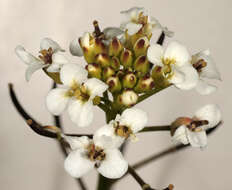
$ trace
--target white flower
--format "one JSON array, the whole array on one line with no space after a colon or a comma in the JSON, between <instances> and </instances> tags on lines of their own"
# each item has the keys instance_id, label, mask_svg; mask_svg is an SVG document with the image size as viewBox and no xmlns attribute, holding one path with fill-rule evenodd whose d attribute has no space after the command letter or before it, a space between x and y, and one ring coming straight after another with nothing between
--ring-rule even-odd
<instances>
[{"instance_id":1,"label":"white flower","mask_svg":"<svg viewBox=\"0 0 232 190\"><path fill-rule=\"evenodd\" d=\"M113 146L111 138L106 136L96 137L94 134L93 140L85 136L81 137L64 137L69 144L72 149L65 161L64 166L66 171L72 176L76 178L82 177L84 175L94 168L96 168L99 173L105 177L114 179L122 177L126 172L128 168L128 162L124 159L122 154L117 148Z\"/></svg>"},{"instance_id":2,"label":"white flower","mask_svg":"<svg viewBox=\"0 0 232 190\"><path fill-rule=\"evenodd\" d=\"M157 44L151 45L148 49L147 56L149 61L153 63L155 66L157 65L162 67L162 69L164 76L169 82L173 84L177 87L183 90L188 90L193 88L197 85L199 77L197 71L193 67L190 62L191 61L191 57L188 51L185 46L176 42L171 42L166 49L165 49L161 46Z\"/></svg>"},{"instance_id":3,"label":"white flower","mask_svg":"<svg viewBox=\"0 0 232 190\"><path fill-rule=\"evenodd\" d=\"M95 78L87 79L88 72L82 67L78 65L74 64L66 64L61 68L60 75L60 79L64 86L51 90L48 94L46 100L46 104L48 109L52 114L56 115L60 115L66 108L68 105L68 112L71 120L80 127L84 127L90 125L93 119L93 104L92 100L97 96L101 96L103 92L107 90L108 86L103 82Z\"/></svg>"},{"instance_id":4,"label":"white flower","mask_svg":"<svg viewBox=\"0 0 232 190\"><path fill-rule=\"evenodd\" d=\"M65 57L61 52L64 51L59 45L58 43L48 38L45 38L41 40L40 47L40 51L41 55L38 58L34 56L30 53L25 50L21 45L19 45L15 48L15 52L20 59L26 64L28 65L28 67L25 74L26 80L29 81L33 73L38 70L44 68L49 72L59 72L61 66L69 62L67 60Z\"/></svg>"},{"instance_id":5,"label":"white flower","mask_svg":"<svg viewBox=\"0 0 232 190\"><path fill-rule=\"evenodd\" d=\"M135 108L127 108L121 115L117 115L116 119L111 121L109 124L102 127L95 132L95 136L100 137L103 135L111 137L113 140L115 148L116 147L120 147L124 140L130 137L132 140L135 139L135 134L146 126L148 119L147 113L142 110Z\"/></svg>"},{"instance_id":6,"label":"white flower","mask_svg":"<svg viewBox=\"0 0 232 190\"><path fill-rule=\"evenodd\" d=\"M172 37L173 36L173 32L170 31L166 28L168 27L163 27L156 18L150 16L146 16L146 12L144 8L138 7L134 7L127 10L120 12L125 16L125 20L122 22L120 27L125 31L126 29L129 35L132 35L136 33L142 28L143 28L145 32L149 37L152 33L152 30L155 29L161 29L168 37Z\"/></svg>"},{"instance_id":7,"label":"white flower","mask_svg":"<svg viewBox=\"0 0 232 190\"><path fill-rule=\"evenodd\" d=\"M197 111L192 119L191 120L190 118L188 123L183 124L177 128L172 138L174 142L180 142L184 144L189 144L194 147L198 147L203 148L207 145L207 135L205 130L211 128L215 127L221 120L221 112L218 106L216 105L210 104L203 107Z\"/></svg>"},{"instance_id":8,"label":"white flower","mask_svg":"<svg viewBox=\"0 0 232 190\"><path fill-rule=\"evenodd\" d=\"M217 87L214 85L210 84L204 80L208 79L212 79L221 80L221 77L219 72L217 68L215 63L212 58L209 50L204 50L206 51L202 51L192 56L192 63L195 69L198 71L200 79L196 87L197 92L198 92L203 95L207 95L212 93L217 90Z\"/></svg>"}]
</instances>

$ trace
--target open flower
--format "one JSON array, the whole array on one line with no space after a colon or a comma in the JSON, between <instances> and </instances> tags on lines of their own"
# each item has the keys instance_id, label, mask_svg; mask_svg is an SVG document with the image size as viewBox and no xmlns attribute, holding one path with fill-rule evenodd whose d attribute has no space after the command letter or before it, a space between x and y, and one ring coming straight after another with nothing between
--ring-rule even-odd
<instances>
[{"instance_id":1,"label":"open flower","mask_svg":"<svg viewBox=\"0 0 232 190\"><path fill-rule=\"evenodd\" d=\"M212 93L217 90L217 87L214 85L210 84L204 80L208 79L212 79L221 80L221 77L219 72L217 68L215 63L212 58L209 50L204 50L206 51L202 51L192 56L192 62L193 66L197 71L199 75L200 79L196 87L197 92L198 92L203 95L207 95Z\"/></svg>"},{"instance_id":2,"label":"open flower","mask_svg":"<svg viewBox=\"0 0 232 190\"><path fill-rule=\"evenodd\" d=\"M69 62L67 60L65 57L61 52L64 51L59 45L59 44L51 39L47 38L45 38L41 40L40 46L40 50L41 56L40 54L38 58L34 56L30 53L25 50L21 45L19 45L15 48L15 52L20 59L26 64L28 65L28 67L25 74L26 80L29 81L31 77L34 72L40 69L45 68L47 72L59 72L61 66Z\"/></svg>"},{"instance_id":3,"label":"open flower","mask_svg":"<svg viewBox=\"0 0 232 190\"><path fill-rule=\"evenodd\" d=\"M64 166L67 172L72 176L76 178L82 177L84 175L94 168L96 168L99 173L105 177L113 179L122 177L126 172L128 168L128 162L124 159L122 154L117 148L113 146L111 138L106 136L96 137L94 134L93 140L85 136L81 137L64 137L71 147L71 151L65 161Z\"/></svg>"},{"instance_id":4,"label":"open flower","mask_svg":"<svg viewBox=\"0 0 232 190\"><path fill-rule=\"evenodd\" d=\"M95 78L87 79L88 72L82 67L78 65L74 64L67 64L61 68L60 74L60 78L64 86L51 90L48 94L46 100L46 104L48 109L52 114L56 115L60 115L66 108L68 105L68 112L71 119L74 123L81 127L89 126L93 119L93 99L97 96L102 96L103 92L107 90L108 86L103 82Z\"/></svg>"},{"instance_id":5,"label":"open flower","mask_svg":"<svg viewBox=\"0 0 232 190\"><path fill-rule=\"evenodd\" d=\"M204 148L207 144L207 135L205 130L211 128L215 127L221 120L221 112L218 106L216 105L210 104L203 107L196 112L193 118L178 118L172 125L175 129L174 133L172 137L173 141L176 142L180 142L184 144L191 144L191 146L195 147L199 147Z\"/></svg>"},{"instance_id":6,"label":"open flower","mask_svg":"<svg viewBox=\"0 0 232 190\"><path fill-rule=\"evenodd\" d=\"M122 22L120 27L125 31L126 29L129 35L131 35L135 34L141 30L142 29L149 37L152 33L152 30L155 29L161 29L168 37L172 37L173 36L173 32L169 31L166 27L161 26L161 25L157 19L153 17L145 15L145 9L140 7L133 7L129 9L121 12L125 17L125 20Z\"/></svg>"},{"instance_id":7,"label":"open flower","mask_svg":"<svg viewBox=\"0 0 232 190\"><path fill-rule=\"evenodd\" d=\"M177 87L183 90L188 90L193 88L197 85L199 77L197 71L193 67L191 63L190 64L191 58L191 57L186 47L176 42L171 42L165 50L162 46L161 46L157 44L152 45L148 48L147 57L148 55L148 60L154 64L156 66L161 66L164 77L171 83L175 85Z\"/></svg>"},{"instance_id":8,"label":"open flower","mask_svg":"<svg viewBox=\"0 0 232 190\"><path fill-rule=\"evenodd\" d=\"M147 113L142 110L135 108L127 108L121 115L117 115L116 119L111 121L109 124L102 127L95 132L95 136L101 137L102 135L109 136L113 139L114 145L115 146L119 148L124 141L124 140L130 137L131 139L135 139L136 138L135 134L146 126L148 119Z\"/></svg>"}]
</instances>

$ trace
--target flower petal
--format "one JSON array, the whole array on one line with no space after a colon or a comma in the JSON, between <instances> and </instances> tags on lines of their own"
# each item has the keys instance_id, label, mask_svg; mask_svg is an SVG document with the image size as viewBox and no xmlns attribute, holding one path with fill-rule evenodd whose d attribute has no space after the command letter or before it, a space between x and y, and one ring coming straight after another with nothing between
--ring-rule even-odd
<instances>
[{"instance_id":1,"label":"flower petal","mask_svg":"<svg viewBox=\"0 0 232 190\"><path fill-rule=\"evenodd\" d=\"M86 153L83 149L79 149L79 150L72 151L65 160L64 165L65 170L69 173L72 177L79 178L86 174L87 173L92 169L94 168L94 162L91 161L87 158Z\"/></svg>"},{"instance_id":2,"label":"flower petal","mask_svg":"<svg viewBox=\"0 0 232 190\"><path fill-rule=\"evenodd\" d=\"M172 77L168 79L169 82L176 85L176 84L181 83L183 83L185 80L185 74L174 67L172 67L172 71L173 73Z\"/></svg>"},{"instance_id":3,"label":"flower petal","mask_svg":"<svg viewBox=\"0 0 232 190\"><path fill-rule=\"evenodd\" d=\"M66 51L62 49L58 43L53 40L49 38L43 38L40 43L40 49L42 50L46 49L47 51L49 48L53 48L51 49L55 52L60 51Z\"/></svg>"},{"instance_id":4,"label":"flower petal","mask_svg":"<svg viewBox=\"0 0 232 190\"><path fill-rule=\"evenodd\" d=\"M185 144L185 145L189 143L189 141L187 137L187 130L186 126L182 125L183 126L178 127L175 132L172 138L172 139L175 143L180 142L183 144Z\"/></svg>"},{"instance_id":5,"label":"flower petal","mask_svg":"<svg viewBox=\"0 0 232 190\"><path fill-rule=\"evenodd\" d=\"M207 125L206 125L203 126L201 127L205 129L214 127L221 121L222 117L221 112L219 106L218 106L214 104L208 104L201 108L195 113L195 117L200 120L206 120L210 123Z\"/></svg>"},{"instance_id":6,"label":"flower petal","mask_svg":"<svg viewBox=\"0 0 232 190\"><path fill-rule=\"evenodd\" d=\"M80 44L83 48L84 47L88 48L90 44L89 45L90 41L90 33L87 32L86 31L80 39Z\"/></svg>"},{"instance_id":7,"label":"flower petal","mask_svg":"<svg viewBox=\"0 0 232 190\"><path fill-rule=\"evenodd\" d=\"M124 32L124 31L117 27L108 27L104 29L103 32L106 38L107 39L111 39L118 36L122 35Z\"/></svg>"},{"instance_id":8,"label":"flower petal","mask_svg":"<svg viewBox=\"0 0 232 190\"><path fill-rule=\"evenodd\" d=\"M189 64L190 65L182 66L184 67L180 67L176 68L181 72L184 73L185 77L184 81L180 83L177 83L174 85L182 90L189 90L196 87L197 84L199 79L199 76L196 70Z\"/></svg>"},{"instance_id":9,"label":"flower petal","mask_svg":"<svg viewBox=\"0 0 232 190\"><path fill-rule=\"evenodd\" d=\"M53 54L52 57L52 63L46 70L49 72L59 72L61 67L65 64L69 63L68 62L67 58L60 52L57 52Z\"/></svg>"},{"instance_id":10,"label":"flower petal","mask_svg":"<svg viewBox=\"0 0 232 190\"><path fill-rule=\"evenodd\" d=\"M217 87L206 82L202 80L199 80L196 87L196 90L199 94L204 95L208 95L216 91L217 89Z\"/></svg>"},{"instance_id":11,"label":"flower petal","mask_svg":"<svg viewBox=\"0 0 232 190\"><path fill-rule=\"evenodd\" d=\"M100 166L97 170L105 177L113 179L119 178L123 176L126 172L128 169L128 164L126 160L123 157L122 153L117 149L105 149L104 151L106 155L105 160L101 162Z\"/></svg>"},{"instance_id":12,"label":"flower petal","mask_svg":"<svg viewBox=\"0 0 232 190\"><path fill-rule=\"evenodd\" d=\"M61 88L58 88L51 90L48 94L46 98L46 105L48 110L54 115L59 115L64 111L67 106L69 99L66 95L67 89Z\"/></svg>"},{"instance_id":13,"label":"flower petal","mask_svg":"<svg viewBox=\"0 0 232 190\"><path fill-rule=\"evenodd\" d=\"M75 64L67 64L63 66L60 71L60 78L63 84L66 85L70 86L75 82L79 84L80 84L86 80L88 75L88 73L84 68L79 65Z\"/></svg>"},{"instance_id":14,"label":"flower petal","mask_svg":"<svg viewBox=\"0 0 232 190\"><path fill-rule=\"evenodd\" d=\"M89 145L90 141L90 140L87 136L75 137L63 135L62 137L68 142L72 150L80 149L85 148Z\"/></svg>"},{"instance_id":15,"label":"flower petal","mask_svg":"<svg viewBox=\"0 0 232 190\"><path fill-rule=\"evenodd\" d=\"M174 59L176 61L175 65L180 67L184 65L189 63L191 59L190 55L186 47L181 44L177 42L171 42L167 47L164 54L164 58L167 59Z\"/></svg>"},{"instance_id":16,"label":"flower petal","mask_svg":"<svg viewBox=\"0 0 232 190\"><path fill-rule=\"evenodd\" d=\"M155 44L151 45L148 49L147 54L148 60L154 64L161 66L163 66L162 62L162 58L164 54L164 50L163 47L157 44Z\"/></svg>"},{"instance_id":17,"label":"flower petal","mask_svg":"<svg viewBox=\"0 0 232 190\"><path fill-rule=\"evenodd\" d=\"M121 11L120 13L124 15L125 15L125 19L128 21L133 21L131 20L136 21L137 21L140 13L145 11L143 7L133 7L127 10Z\"/></svg>"},{"instance_id":18,"label":"flower petal","mask_svg":"<svg viewBox=\"0 0 232 190\"><path fill-rule=\"evenodd\" d=\"M193 132L189 130L187 130L187 133L188 139L192 147L197 147L204 148L207 144L207 136L205 131L195 132Z\"/></svg>"},{"instance_id":19,"label":"flower petal","mask_svg":"<svg viewBox=\"0 0 232 190\"><path fill-rule=\"evenodd\" d=\"M134 108L129 108L124 111L123 112L120 119L120 124L130 126L130 127L134 133L135 133L143 129L147 123L148 119L147 113L140 109Z\"/></svg>"},{"instance_id":20,"label":"flower petal","mask_svg":"<svg viewBox=\"0 0 232 190\"><path fill-rule=\"evenodd\" d=\"M68 107L68 111L71 121L78 125L80 127L86 127L90 125L92 123L94 115L93 114L93 106L92 101L84 102L83 102L79 100L73 100Z\"/></svg>"},{"instance_id":21,"label":"flower petal","mask_svg":"<svg viewBox=\"0 0 232 190\"><path fill-rule=\"evenodd\" d=\"M125 25L125 29L129 30L127 31L129 35L131 35L135 34L141 29L142 25L143 24L137 24L130 22Z\"/></svg>"},{"instance_id":22,"label":"flower petal","mask_svg":"<svg viewBox=\"0 0 232 190\"><path fill-rule=\"evenodd\" d=\"M83 52L79 42L79 38L75 38L70 44L69 48L70 52L73 56L79 56L79 57L83 56Z\"/></svg>"},{"instance_id":23,"label":"flower petal","mask_svg":"<svg viewBox=\"0 0 232 190\"><path fill-rule=\"evenodd\" d=\"M90 78L92 79L88 79L84 84L85 87L89 90L91 94L91 95L92 100L95 96L102 96L103 92L104 92L108 89L108 85L100 80L95 78Z\"/></svg>"},{"instance_id":24,"label":"flower petal","mask_svg":"<svg viewBox=\"0 0 232 190\"><path fill-rule=\"evenodd\" d=\"M37 71L38 70L39 70L48 66L47 64L44 64L40 62L35 63L37 62L33 63L33 64L28 66L26 70L25 75L26 81L29 81L33 73Z\"/></svg>"}]
</instances>

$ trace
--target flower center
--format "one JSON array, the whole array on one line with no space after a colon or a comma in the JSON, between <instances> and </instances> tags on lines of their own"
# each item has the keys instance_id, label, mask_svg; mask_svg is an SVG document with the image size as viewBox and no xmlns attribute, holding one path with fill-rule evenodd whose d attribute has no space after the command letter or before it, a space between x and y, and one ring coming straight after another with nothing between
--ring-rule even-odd
<instances>
[{"instance_id":1,"label":"flower center","mask_svg":"<svg viewBox=\"0 0 232 190\"><path fill-rule=\"evenodd\" d=\"M138 24L142 24L143 26L147 24L148 22L148 16L143 15L143 12L140 12L138 19L137 23L138 21Z\"/></svg>"},{"instance_id":2,"label":"flower center","mask_svg":"<svg viewBox=\"0 0 232 190\"><path fill-rule=\"evenodd\" d=\"M115 134L121 137L123 137L127 139L129 136L133 134L133 133L130 127L125 125L120 125L118 121L117 124L115 126Z\"/></svg>"},{"instance_id":3,"label":"flower center","mask_svg":"<svg viewBox=\"0 0 232 190\"><path fill-rule=\"evenodd\" d=\"M195 132L199 132L203 130L201 127L201 126L206 125L209 123L207 120L192 120L194 121L190 122L191 123L187 125L187 128L192 131Z\"/></svg>"},{"instance_id":4,"label":"flower center","mask_svg":"<svg viewBox=\"0 0 232 190\"><path fill-rule=\"evenodd\" d=\"M46 64L52 64L52 54L54 53L51 47L47 50L45 49L44 49L38 52L42 55L39 55L39 58Z\"/></svg>"},{"instance_id":5,"label":"flower center","mask_svg":"<svg viewBox=\"0 0 232 190\"><path fill-rule=\"evenodd\" d=\"M88 150L87 154L88 158L92 161L103 161L105 158L106 154L105 154L103 149L97 146L95 146L92 142L87 148L87 152Z\"/></svg>"},{"instance_id":6,"label":"flower center","mask_svg":"<svg viewBox=\"0 0 232 190\"><path fill-rule=\"evenodd\" d=\"M77 99L83 101L81 102L85 102L88 101L90 97L90 93L88 89L83 85L79 85L77 82L73 82L73 84L72 84L70 89L67 91L66 96L71 97L75 97Z\"/></svg>"},{"instance_id":7,"label":"flower center","mask_svg":"<svg viewBox=\"0 0 232 190\"><path fill-rule=\"evenodd\" d=\"M202 69L207 66L207 62L203 59L200 59L200 60L193 64L193 67L196 69L198 73L202 72Z\"/></svg>"},{"instance_id":8,"label":"flower center","mask_svg":"<svg viewBox=\"0 0 232 190\"><path fill-rule=\"evenodd\" d=\"M174 66L176 62L174 59L165 58L167 59L162 58L162 62L164 66L163 66L162 70L165 78L170 79L173 75L172 68L173 64Z\"/></svg>"}]
</instances>

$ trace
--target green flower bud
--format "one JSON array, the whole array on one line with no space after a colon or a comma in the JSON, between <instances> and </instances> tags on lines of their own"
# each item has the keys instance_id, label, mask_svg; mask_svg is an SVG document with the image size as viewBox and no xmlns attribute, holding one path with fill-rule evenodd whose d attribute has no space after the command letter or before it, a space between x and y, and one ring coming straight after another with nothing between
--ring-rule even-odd
<instances>
[{"instance_id":1,"label":"green flower bud","mask_svg":"<svg viewBox=\"0 0 232 190\"><path fill-rule=\"evenodd\" d=\"M147 49L149 45L149 41L148 41L147 37L144 36L144 37L139 38L134 45L133 50L134 48L135 56L137 57L141 55L146 55Z\"/></svg>"},{"instance_id":2,"label":"green flower bud","mask_svg":"<svg viewBox=\"0 0 232 190\"><path fill-rule=\"evenodd\" d=\"M108 78L106 82L108 84L110 92L115 93L115 92L119 92L120 91L122 87L119 79L117 76L112 76Z\"/></svg>"},{"instance_id":3,"label":"green flower bud","mask_svg":"<svg viewBox=\"0 0 232 190\"><path fill-rule=\"evenodd\" d=\"M133 56L131 51L127 49L123 49L125 50L121 53L120 60L122 64L125 68L128 68L132 66L133 60Z\"/></svg>"},{"instance_id":4,"label":"green flower bud","mask_svg":"<svg viewBox=\"0 0 232 190\"><path fill-rule=\"evenodd\" d=\"M118 58L116 57L112 57L111 62L111 64L110 64L113 69L118 70L120 67L120 62Z\"/></svg>"},{"instance_id":5,"label":"green flower bud","mask_svg":"<svg viewBox=\"0 0 232 190\"><path fill-rule=\"evenodd\" d=\"M109 49L109 55L112 56L118 56L122 50L123 48L123 47L120 41L116 36L115 38L113 38L110 44Z\"/></svg>"},{"instance_id":6,"label":"green flower bud","mask_svg":"<svg viewBox=\"0 0 232 190\"><path fill-rule=\"evenodd\" d=\"M108 55L104 53L100 53L102 54L97 54L96 57L96 63L97 63L103 68L110 66L110 59Z\"/></svg>"},{"instance_id":7,"label":"green flower bud","mask_svg":"<svg viewBox=\"0 0 232 190\"><path fill-rule=\"evenodd\" d=\"M105 81L110 77L115 74L115 70L111 67L107 67L103 69L103 80Z\"/></svg>"},{"instance_id":8,"label":"green flower bud","mask_svg":"<svg viewBox=\"0 0 232 190\"><path fill-rule=\"evenodd\" d=\"M123 70L119 70L116 74L117 78L118 76L120 80L124 77L125 73L125 71Z\"/></svg>"},{"instance_id":9,"label":"green flower bud","mask_svg":"<svg viewBox=\"0 0 232 190\"><path fill-rule=\"evenodd\" d=\"M138 97L137 93L136 93L132 90L127 90L129 89L125 90L124 89L123 93L118 96L117 101L120 105L123 105L127 107L130 107L137 103L138 99Z\"/></svg>"},{"instance_id":10,"label":"green flower bud","mask_svg":"<svg viewBox=\"0 0 232 190\"><path fill-rule=\"evenodd\" d=\"M135 85L137 81L137 79L135 75L136 74L130 73L129 73L125 75L123 79L123 87L126 88L133 88Z\"/></svg>"},{"instance_id":11,"label":"green flower bud","mask_svg":"<svg viewBox=\"0 0 232 190\"><path fill-rule=\"evenodd\" d=\"M101 79L101 76L102 70L99 64L95 63L90 63L92 64L88 64L86 67L86 69L88 72L89 77L94 77L100 79Z\"/></svg>"},{"instance_id":12,"label":"green flower bud","mask_svg":"<svg viewBox=\"0 0 232 190\"><path fill-rule=\"evenodd\" d=\"M138 73L139 76L144 76L147 72L148 74L148 72L150 68L150 64L146 57L146 56L141 55L141 56L136 59L134 63L134 68Z\"/></svg>"},{"instance_id":13,"label":"green flower bud","mask_svg":"<svg viewBox=\"0 0 232 190\"><path fill-rule=\"evenodd\" d=\"M156 86L161 87L165 86L169 84L168 80L164 77L163 70L161 66L155 66L152 71L152 75L151 75L156 85Z\"/></svg>"},{"instance_id":14,"label":"green flower bud","mask_svg":"<svg viewBox=\"0 0 232 190\"><path fill-rule=\"evenodd\" d=\"M102 99L98 96L96 96L93 100L93 105L99 105L101 100Z\"/></svg>"},{"instance_id":15,"label":"green flower bud","mask_svg":"<svg viewBox=\"0 0 232 190\"><path fill-rule=\"evenodd\" d=\"M138 83L135 88L135 91L139 93L150 91L154 86L155 84L153 78L149 75L145 75L145 76L139 79Z\"/></svg>"}]
</instances>

